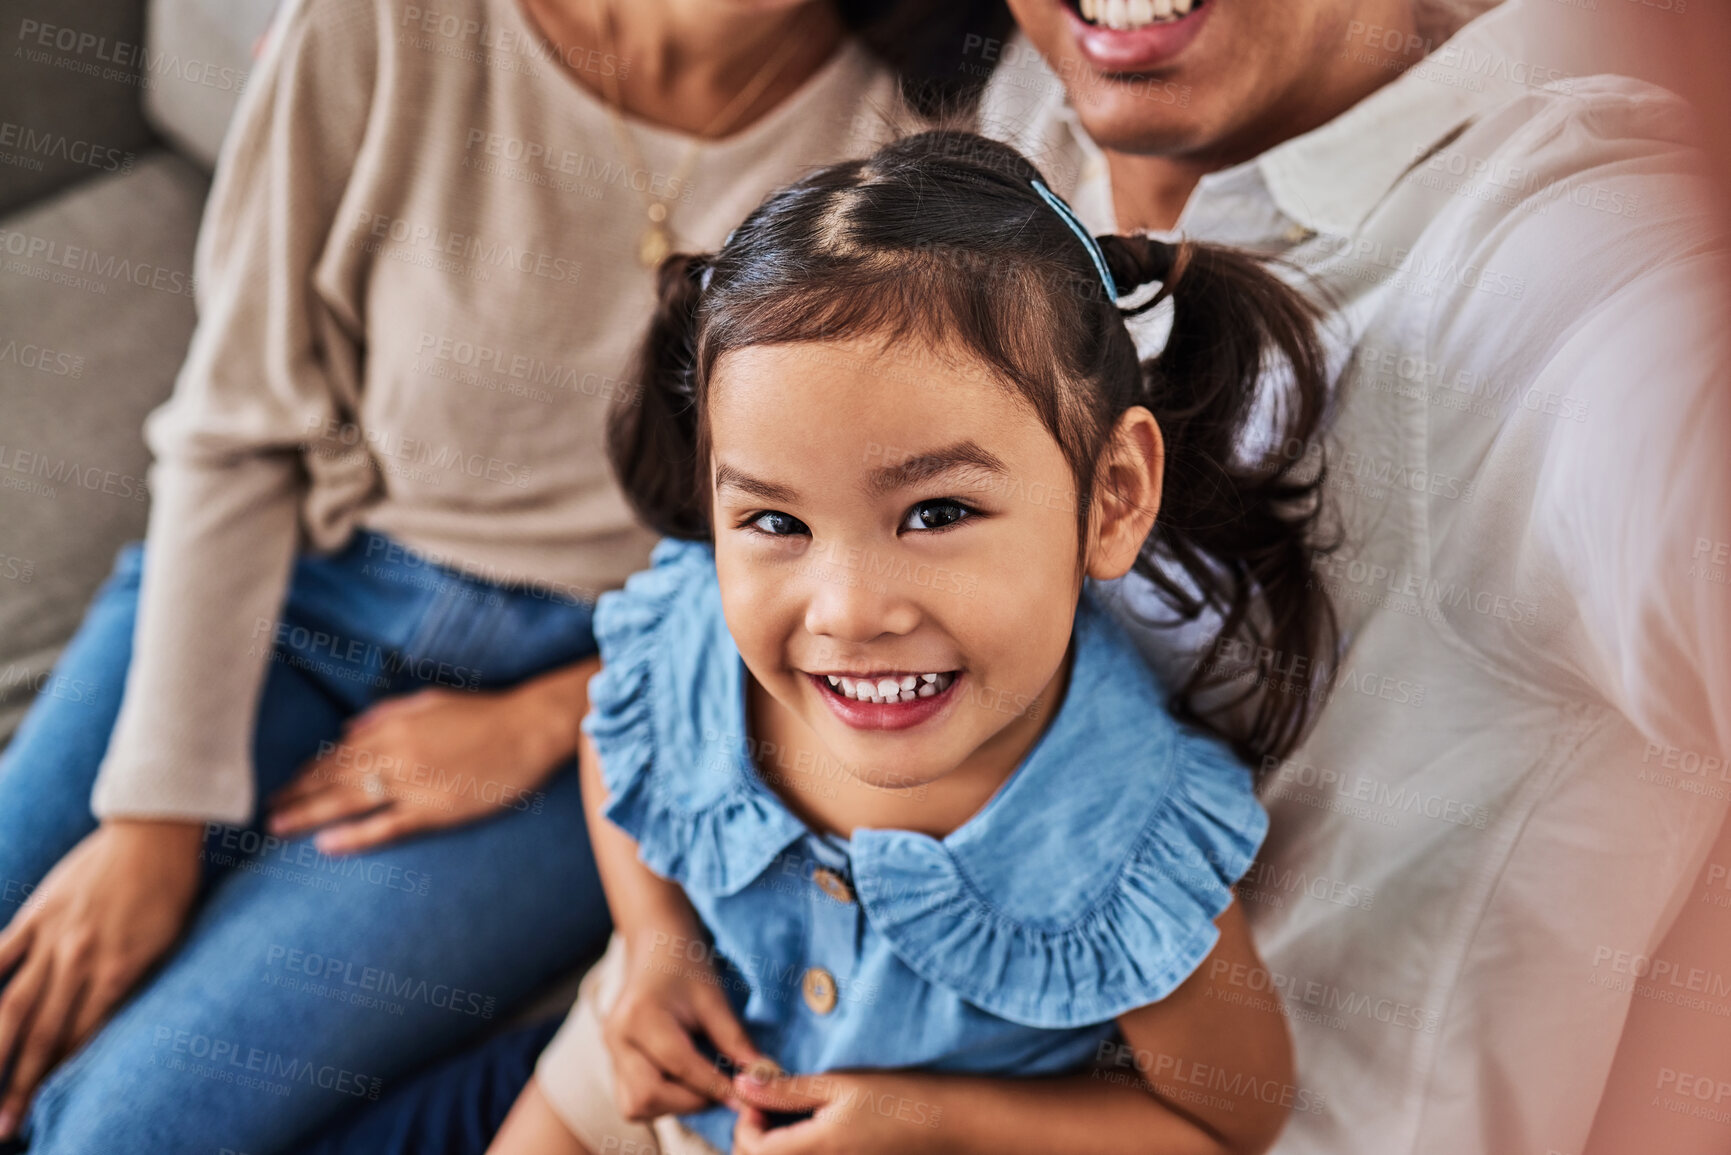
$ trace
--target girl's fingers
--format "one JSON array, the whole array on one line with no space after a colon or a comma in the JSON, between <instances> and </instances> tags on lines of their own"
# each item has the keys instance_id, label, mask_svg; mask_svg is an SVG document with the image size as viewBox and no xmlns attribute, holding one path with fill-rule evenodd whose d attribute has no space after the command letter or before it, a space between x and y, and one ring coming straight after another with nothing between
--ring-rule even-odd
<instances>
[{"instance_id":1,"label":"girl's fingers","mask_svg":"<svg viewBox=\"0 0 1731 1155\"><path fill-rule=\"evenodd\" d=\"M761 1155L760 1146L767 1117L755 1108L742 1104L739 1109L733 1137L733 1155Z\"/></svg>"},{"instance_id":2,"label":"girl's fingers","mask_svg":"<svg viewBox=\"0 0 1731 1155\"><path fill-rule=\"evenodd\" d=\"M695 1111L712 1105L710 1100L667 1080L649 1057L636 1050L627 1050L614 1060L616 1106L628 1121L644 1121L662 1114Z\"/></svg>"},{"instance_id":3,"label":"girl's fingers","mask_svg":"<svg viewBox=\"0 0 1731 1155\"><path fill-rule=\"evenodd\" d=\"M652 1109L654 1090L660 1079L659 1072L647 1057L627 1047L613 1055L614 1094L615 1104L622 1117L629 1121L636 1121L648 1117L647 1113Z\"/></svg>"},{"instance_id":4,"label":"girl's fingers","mask_svg":"<svg viewBox=\"0 0 1731 1155\"><path fill-rule=\"evenodd\" d=\"M732 1091L742 1101L760 1109L786 1112L814 1110L828 1103L830 1099L802 1087L797 1076L777 1075L762 1083L754 1081L747 1073L739 1073L732 1080Z\"/></svg>"},{"instance_id":5,"label":"girl's fingers","mask_svg":"<svg viewBox=\"0 0 1731 1155\"><path fill-rule=\"evenodd\" d=\"M429 811L393 803L369 816L322 831L314 838L314 845L320 852L332 856L356 853L384 845L417 831L440 825L437 817Z\"/></svg>"},{"instance_id":6,"label":"girl's fingers","mask_svg":"<svg viewBox=\"0 0 1731 1155\"><path fill-rule=\"evenodd\" d=\"M827 1155L825 1126L815 1118L780 1127L769 1128L767 1116L757 1109L748 1107L741 1115L735 1133L734 1155Z\"/></svg>"},{"instance_id":7,"label":"girl's fingers","mask_svg":"<svg viewBox=\"0 0 1731 1155\"><path fill-rule=\"evenodd\" d=\"M652 1090L652 1115L692 1113L715 1106L713 1101L679 1084L663 1079Z\"/></svg>"},{"instance_id":8,"label":"girl's fingers","mask_svg":"<svg viewBox=\"0 0 1731 1155\"><path fill-rule=\"evenodd\" d=\"M693 991L693 1002L699 1026L716 1048L738 1068L745 1069L754 1064L769 1062L756 1047L734 1013L725 996L718 987L700 983Z\"/></svg>"},{"instance_id":9,"label":"girl's fingers","mask_svg":"<svg viewBox=\"0 0 1731 1155\"><path fill-rule=\"evenodd\" d=\"M656 1066L665 1077L704 1097L705 1104L726 1098L731 1090L729 1079L697 1050L689 1035L670 1016L640 1025L634 1033L633 1042Z\"/></svg>"}]
</instances>

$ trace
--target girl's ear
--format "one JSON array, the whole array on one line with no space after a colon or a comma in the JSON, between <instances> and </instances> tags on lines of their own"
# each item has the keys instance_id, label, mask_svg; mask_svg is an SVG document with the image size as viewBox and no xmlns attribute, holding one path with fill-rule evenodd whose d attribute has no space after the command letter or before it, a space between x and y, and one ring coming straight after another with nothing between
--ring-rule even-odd
<instances>
[{"instance_id":1,"label":"girl's ear","mask_svg":"<svg viewBox=\"0 0 1731 1155\"><path fill-rule=\"evenodd\" d=\"M1090 520L1090 536L1086 573L1097 580L1112 580L1130 571L1153 527L1162 496L1165 448L1160 428L1148 408L1133 405L1120 416L1109 439L1103 461L1096 474Z\"/></svg>"}]
</instances>

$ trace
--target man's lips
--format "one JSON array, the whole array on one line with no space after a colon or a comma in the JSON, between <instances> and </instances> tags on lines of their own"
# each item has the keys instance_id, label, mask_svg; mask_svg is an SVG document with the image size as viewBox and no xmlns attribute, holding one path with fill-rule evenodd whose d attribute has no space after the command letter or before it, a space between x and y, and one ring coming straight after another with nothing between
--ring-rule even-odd
<instances>
[{"instance_id":1,"label":"man's lips","mask_svg":"<svg viewBox=\"0 0 1731 1155\"><path fill-rule=\"evenodd\" d=\"M1071 4L1061 3L1065 18L1081 54L1097 70L1104 73L1133 73L1150 71L1171 65L1196 37L1218 0L1210 0L1178 19L1129 30L1115 30L1087 22Z\"/></svg>"}]
</instances>

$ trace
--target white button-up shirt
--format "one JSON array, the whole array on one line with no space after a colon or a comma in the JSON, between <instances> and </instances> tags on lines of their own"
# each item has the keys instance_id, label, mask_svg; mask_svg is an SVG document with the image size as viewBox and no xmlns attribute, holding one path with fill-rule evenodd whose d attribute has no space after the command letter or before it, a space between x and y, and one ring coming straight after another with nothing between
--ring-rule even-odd
<instances>
[{"instance_id":1,"label":"white button-up shirt","mask_svg":"<svg viewBox=\"0 0 1731 1155\"><path fill-rule=\"evenodd\" d=\"M1517 16L1508 5L1475 21L1433 54L1328 124L1199 182L1173 232L1284 256L1325 298L1336 376L1326 489L1345 543L1318 567L1344 629L1340 677L1308 740L1264 779L1272 836L1240 892L1269 972L1241 978L1247 1001L1278 992L1297 1044L1300 1103L1275 1150L1283 1155L1580 1151L1633 997L1731 1016L1731 966L1699 974L1652 954L1684 902L1731 904L1731 888L1692 892L1731 790L1731 393L1725 312L1709 286L1719 267L1700 162L1685 144L1687 109L1672 95L1627 78L1561 76L1527 65ZM986 130L1022 147L1097 233L1114 231L1107 169L1034 49L1021 37L1007 44L981 111ZM1176 677L1194 660L1247 665L1233 646L1197 655L1196 632L1148 631L1135 618L1158 610L1145 581L1121 581L1118 611L1151 661ZM1137 332L1146 353L1163 339L1159 322ZM1292 674L1290 657L1275 654L1273 677Z\"/></svg>"}]
</instances>

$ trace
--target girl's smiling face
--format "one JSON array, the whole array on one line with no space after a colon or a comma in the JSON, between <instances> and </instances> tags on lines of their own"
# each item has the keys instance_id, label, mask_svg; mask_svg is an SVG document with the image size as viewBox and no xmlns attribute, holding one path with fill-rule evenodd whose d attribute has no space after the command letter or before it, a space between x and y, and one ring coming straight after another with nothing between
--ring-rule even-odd
<instances>
[{"instance_id":1,"label":"girl's smiling face","mask_svg":"<svg viewBox=\"0 0 1731 1155\"><path fill-rule=\"evenodd\" d=\"M1114 452L1101 468L1130 500L1110 497L1094 507L1085 566L1078 563L1076 483L1062 450L1025 400L962 356L870 337L850 341L748 347L725 354L710 374L707 407L715 552L726 620L748 670L773 700L801 721L851 773L870 786L913 787L942 778L960 767L1013 769L1055 711L1082 575L1113 578L1127 571L1153 522L1160 477L1160 436L1148 411L1134 406L1119 420Z\"/></svg>"}]
</instances>

